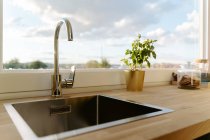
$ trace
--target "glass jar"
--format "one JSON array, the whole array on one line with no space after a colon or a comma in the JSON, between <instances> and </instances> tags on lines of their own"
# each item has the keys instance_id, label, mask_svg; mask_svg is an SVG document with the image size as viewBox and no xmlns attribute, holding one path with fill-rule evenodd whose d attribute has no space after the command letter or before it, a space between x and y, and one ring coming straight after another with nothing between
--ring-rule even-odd
<instances>
[{"instance_id":1,"label":"glass jar","mask_svg":"<svg viewBox=\"0 0 210 140\"><path fill-rule=\"evenodd\" d=\"M201 80L201 71L196 69L197 70L193 69L181 69L179 70L178 71L178 79L177 79L178 81L177 82L178 88L185 89L198 89L200 88Z\"/></svg>"},{"instance_id":2,"label":"glass jar","mask_svg":"<svg viewBox=\"0 0 210 140\"><path fill-rule=\"evenodd\" d=\"M208 60L206 59L198 59L194 62L196 62L196 65L199 70L201 70L201 83L205 85L206 83L208 85L209 80L208 67Z\"/></svg>"}]
</instances>

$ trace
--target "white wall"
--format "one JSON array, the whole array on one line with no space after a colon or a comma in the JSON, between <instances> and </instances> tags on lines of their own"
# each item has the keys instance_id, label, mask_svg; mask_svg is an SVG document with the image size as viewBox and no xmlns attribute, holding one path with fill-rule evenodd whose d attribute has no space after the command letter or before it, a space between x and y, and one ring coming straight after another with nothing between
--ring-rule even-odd
<instances>
[{"instance_id":1,"label":"white wall","mask_svg":"<svg viewBox=\"0 0 210 140\"><path fill-rule=\"evenodd\" d=\"M4 72L0 73L0 99L19 98L24 97L45 96L51 94L51 72L48 71L44 72L30 71L26 72L22 71L20 72ZM122 70L112 70L107 69L105 70L97 69L92 70L77 70L76 73L74 85L73 89L63 89L64 94L82 92L101 91L113 89L121 89L126 88L125 82L124 71ZM151 69L147 69L145 76L145 86L149 86L164 85L169 84L171 77L171 73L175 70ZM63 78L68 78L68 71L65 70L61 72Z\"/></svg>"}]
</instances>

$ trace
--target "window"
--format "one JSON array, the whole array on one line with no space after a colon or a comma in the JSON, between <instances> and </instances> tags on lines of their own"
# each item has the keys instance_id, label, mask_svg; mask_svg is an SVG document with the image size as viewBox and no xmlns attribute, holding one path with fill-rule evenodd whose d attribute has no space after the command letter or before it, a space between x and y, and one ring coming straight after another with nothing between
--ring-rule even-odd
<instances>
[{"instance_id":1,"label":"window","mask_svg":"<svg viewBox=\"0 0 210 140\"><path fill-rule=\"evenodd\" d=\"M74 41L70 42L66 41L65 26L62 27L59 43L59 54L61 67L66 68L73 64L80 68L85 68L92 67L96 68L101 67L107 67L116 68L121 67L122 63L120 60L124 57L125 50L131 46L131 42L135 39L138 33L141 33L144 38L150 38L159 40L156 44L157 59L152 61L154 67L176 67L188 61L193 61L199 57L199 7L200 0L187 1L179 0L174 1L166 0L134 0L130 1L126 0L88 0L84 1L80 0L53 0L55 1L47 0L7 0L3 2L3 58L4 68L52 68L53 62L53 41L55 26L61 17L68 17L72 24L74 36Z\"/></svg>"}]
</instances>

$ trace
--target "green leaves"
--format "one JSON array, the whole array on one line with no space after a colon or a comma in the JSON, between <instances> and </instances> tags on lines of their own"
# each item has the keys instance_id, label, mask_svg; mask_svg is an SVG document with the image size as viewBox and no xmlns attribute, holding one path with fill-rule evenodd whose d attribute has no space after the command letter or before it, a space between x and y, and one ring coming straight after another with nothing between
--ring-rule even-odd
<instances>
[{"instance_id":1,"label":"green leaves","mask_svg":"<svg viewBox=\"0 0 210 140\"><path fill-rule=\"evenodd\" d=\"M156 53L154 52L152 52L153 58L156 59Z\"/></svg>"},{"instance_id":2,"label":"green leaves","mask_svg":"<svg viewBox=\"0 0 210 140\"><path fill-rule=\"evenodd\" d=\"M144 61L146 63L149 68L151 65L149 61L149 58L152 57L155 59L156 59L156 54L154 50L156 48L152 44L158 40L155 40L147 39L142 42L141 41L141 34L138 34L137 39L136 39L132 42L132 46L131 49L127 49L125 52L126 58L123 58L121 61L125 63L126 65L130 67L131 70L137 70L135 69L139 66L141 69L143 66Z\"/></svg>"}]
</instances>

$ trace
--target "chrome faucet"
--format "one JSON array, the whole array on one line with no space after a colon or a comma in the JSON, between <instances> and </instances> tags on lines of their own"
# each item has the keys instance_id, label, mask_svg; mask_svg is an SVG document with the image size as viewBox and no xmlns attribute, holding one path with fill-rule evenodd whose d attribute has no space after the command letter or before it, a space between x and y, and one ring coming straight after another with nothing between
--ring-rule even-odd
<instances>
[{"instance_id":1,"label":"chrome faucet","mask_svg":"<svg viewBox=\"0 0 210 140\"><path fill-rule=\"evenodd\" d=\"M61 80L61 76L59 72L59 60L58 43L59 36L60 30L63 24L65 24L66 25L68 41L73 41L73 34L71 24L69 20L65 18L63 18L58 22L55 30L54 39L54 74L52 76L52 96L54 97L58 97L62 95L62 87L70 87L70 89L73 85L74 79L75 69L74 65L71 69L72 74L73 72L73 76L72 77L70 72L70 76L69 79Z\"/></svg>"}]
</instances>

